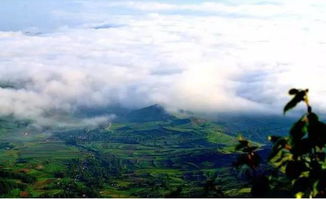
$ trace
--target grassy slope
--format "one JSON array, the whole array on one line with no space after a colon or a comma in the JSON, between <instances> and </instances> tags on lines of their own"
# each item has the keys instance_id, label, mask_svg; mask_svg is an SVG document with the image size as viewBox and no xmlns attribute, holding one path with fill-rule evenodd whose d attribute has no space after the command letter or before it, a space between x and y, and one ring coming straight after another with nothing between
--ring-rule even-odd
<instances>
[{"instance_id":1,"label":"grassy slope","mask_svg":"<svg viewBox=\"0 0 326 199\"><path fill-rule=\"evenodd\" d=\"M148 196L161 197L177 187L183 187L182 195L187 197L196 196L196 189L200 190L203 182L207 179L207 173L214 171L220 173L219 181L222 190L230 196L245 196L247 190L240 190L241 186L227 168L233 157L223 154L231 150L231 145L235 144L236 139L230 135L224 134L219 126L209 122L193 119L188 122L166 121L135 123L115 123L110 128L88 132L81 130L62 132L56 134L41 132L32 129L27 130L25 125L10 119L0 120L0 143L8 143L12 146L0 148L0 164L6 168L11 168L11 172L22 173L35 177L36 181L28 184L26 189L14 189L8 194L3 196L18 197L25 191L32 197L37 197L43 194L54 194L62 192L62 188L57 188L51 184L60 183L60 179L54 175L58 172L64 172L68 169L66 163L73 159L85 159L91 157L98 159L107 158L112 155L122 160L129 161L132 168L122 173L120 177L110 179L99 191L101 197L126 197L135 196L144 197ZM165 182L169 185L158 185L156 192L152 190L153 184ZM67 138L75 140L76 144L67 143ZM98 135L103 136L97 139ZM154 195L145 195L150 193Z\"/></svg>"}]
</instances>

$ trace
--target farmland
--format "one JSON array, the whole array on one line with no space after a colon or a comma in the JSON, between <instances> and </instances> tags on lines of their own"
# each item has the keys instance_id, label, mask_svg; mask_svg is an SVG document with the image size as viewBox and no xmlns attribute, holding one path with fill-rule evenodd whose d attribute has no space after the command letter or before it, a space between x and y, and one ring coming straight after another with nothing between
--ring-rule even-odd
<instances>
[{"instance_id":1,"label":"farmland","mask_svg":"<svg viewBox=\"0 0 326 199\"><path fill-rule=\"evenodd\" d=\"M233 148L237 142L237 137L231 134L225 133L225 128L219 124L206 120L193 117L180 117L169 115L159 107L152 106L117 119L111 123L94 128L67 128L61 129L51 128L45 129L33 127L29 121L21 121L10 118L2 118L1 123L0 159L1 171L6 172L8 177L2 179L2 183L5 188L0 195L4 197L68 197L219 197L223 196L232 197L248 196L250 189L247 183L237 177L237 171L231 166L237 156ZM145 119L137 120L143 114Z\"/></svg>"}]
</instances>

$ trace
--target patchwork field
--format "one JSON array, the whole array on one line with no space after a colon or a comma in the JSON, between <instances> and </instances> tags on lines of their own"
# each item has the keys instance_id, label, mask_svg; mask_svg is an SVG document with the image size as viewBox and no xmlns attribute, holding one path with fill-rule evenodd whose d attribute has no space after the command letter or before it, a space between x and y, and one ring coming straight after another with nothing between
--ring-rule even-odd
<instances>
[{"instance_id":1,"label":"patchwork field","mask_svg":"<svg viewBox=\"0 0 326 199\"><path fill-rule=\"evenodd\" d=\"M43 130L29 128L28 123L16 122L9 119L1 121L0 161L1 171L5 172L7 177L0 180L4 188L0 193L2 197L120 197L237 197L248 196L250 191L246 182L238 179L232 165L237 155L233 151L238 138L224 133L220 126L211 122L194 118L183 119L175 118L160 121L117 121L105 127L93 129L79 129Z\"/></svg>"}]
</instances>

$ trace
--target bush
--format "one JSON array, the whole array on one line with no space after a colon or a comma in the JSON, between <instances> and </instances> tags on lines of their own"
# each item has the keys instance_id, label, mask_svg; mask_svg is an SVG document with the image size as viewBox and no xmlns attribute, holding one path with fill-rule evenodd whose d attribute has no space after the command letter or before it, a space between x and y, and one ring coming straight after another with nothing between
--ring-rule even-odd
<instances>
[{"instance_id":1,"label":"bush","mask_svg":"<svg viewBox=\"0 0 326 199\"><path fill-rule=\"evenodd\" d=\"M260 165L260 157L257 153L258 147L252 145L245 139L239 140L238 150L243 151L234 166L246 166L250 168L252 172L251 178L252 188L251 192L253 196L270 196L269 194L278 192L281 186L277 186L277 184L285 183L290 189L291 196L302 197L326 197L326 163L325 159L326 155L326 125L320 121L318 115L312 111L308 98L308 89L303 90L295 89L291 89L288 93L294 97L286 104L283 110L284 114L295 107L299 102L304 102L307 107L307 111L291 128L288 136L284 137L278 136L270 136L269 139L273 144L271 152L268 158L270 164L277 172L267 175L265 174L257 175L257 171Z\"/></svg>"}]
</instances>

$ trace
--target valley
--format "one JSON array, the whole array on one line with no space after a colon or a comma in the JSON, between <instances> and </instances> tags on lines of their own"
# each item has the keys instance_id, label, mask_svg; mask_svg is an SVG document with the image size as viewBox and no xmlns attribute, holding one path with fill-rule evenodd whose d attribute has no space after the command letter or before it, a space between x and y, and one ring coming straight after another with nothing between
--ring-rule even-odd
<instances>
[{"instance_id":1,"label":"valley","mask_svg":"<svg viewBox=\"0 0 326 199\"><path fill-rule=\"evenodd\" d=\"M39 129L30 127L29 121L17 121L12 118L5 118L1 119L0 150L0 171L5 173L8 177L0 179L0 183L5 187L0 193L2 197L244 197L249 195L250 189L247 183L238 179L232 164L237 155L234 151L234 147L237 142L237 136L225 133L225 129L222 125L206 120L194 117L182 118L168 114L160 107L155 105L129 113L107 125L96 128Z\"/></svg>"}]
</instances>

